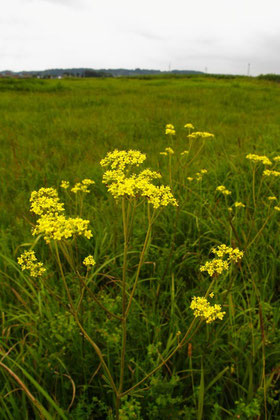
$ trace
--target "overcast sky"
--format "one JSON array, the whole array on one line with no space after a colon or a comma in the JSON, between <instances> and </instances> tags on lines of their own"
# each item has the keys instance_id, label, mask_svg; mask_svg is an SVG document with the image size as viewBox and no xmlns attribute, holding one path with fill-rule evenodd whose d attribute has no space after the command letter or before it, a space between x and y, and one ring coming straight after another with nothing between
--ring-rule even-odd
<instances>
[{"instance_id":1,"label":"overcast sky","mask_svg":"<svg viewBox=\"0 0 280 420\"><path fill-rule=\"evenodd\" d=\"M165 70L172 69L190 69L218 73L247 74L249 62L251 76L263 73L280 73L280 0L46 0L0 0L0 70L41 70L50 68L88 67L97 69L102 68L149 68Z\"/></svg>"}]
</instances>

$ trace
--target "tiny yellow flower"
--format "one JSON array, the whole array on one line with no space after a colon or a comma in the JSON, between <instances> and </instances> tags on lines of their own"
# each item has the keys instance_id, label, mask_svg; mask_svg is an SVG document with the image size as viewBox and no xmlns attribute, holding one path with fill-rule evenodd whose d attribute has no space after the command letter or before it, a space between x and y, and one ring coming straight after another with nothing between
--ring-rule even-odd
<instances>
[{"instance_id":1,"label":"tiny yellow flower","mask_svg":"<svg viewBox=\"0 0 280 420\"><path fill-rule=\"evenodd\" d=\"M228 190L227 190L225 186L221 185L217 187L216 190L216 191L220 192L224 195L227 196L225 195L229 195L232 193Z\"/></svg>"},{"instance_id":2,"label":"tiny yellow flower","mask_svg":"<svg viewBox=\"0 0 280 420\"><path fill-rule=\"evenodd\" d=\"M176 134L174 126L175 125L169 124L166 125L165 134L167 135L171 135L171 136Z\"/></svg>"},{"instance_id":3,"label":"tiny yellow flower","mask_svg":"<svg viewBox=\"0 0 280 420\"><path fill-rule=\"evenodd\" d=\"M182 156L190 154L188 153L190 152L186 150L182 152L181 153Z\"/></svg>"},{"instance_id":4,"label":"tiny yellow flower","mask_svg":"<svg viewBox=\"0 0 280 420\"><path fill-rule=\"evenodd\" d=\"M62 180L61 183L60 187L66 189L68 189L70 184L69 185L69 181Z\"/></svg>"},{"instance_id":5,"label":"tiny yellow flower","mask_svg":"<svg viewBox=\"0 0 280 420\"><path fill-rule=\"evenodd\" d=\"M160 152L160 155L167 156L169 154L166 152Z\"/></svg>"},{"instance_id":6,"label":"tiny yellow flower","mask_svg":"<svg viewBox=\"0 0 280 420\"><path fill-rule=\"evenodd\" d=\"M209 296L211 297L209 298L213 298L214 297L214 293L212 291Z\"/></svg>"},{"instance_id":7,"label":"tiny yellow flower","mask_svg":"<svg viewBox=\"0 0 280 420\"><path fill-rule=\"evenodd\" d=\"M267 156L262 156L254 154L249 154L245 157L248 159L254 162L254 163L258 163L260 162L264 164L265 165L272 165L272 163Z\"/></svg>"},{"instance_id":8,"label":"tiny yellow flower","mask_svg":"<svg viewBox=\"0 0 280 420\"><path fill-rule=\"evenodd\" d=\"M90 255L88 256L83 260L83 264L86 266L87 266L88 269L92 268L96 263L96 262L93 257L94 256Z\"/></svg>"},{"instance_id":9,"label":"tiny yellow flower","mask_svg":"<svg viewBox=\"0 0 280 420\"><path fill-rule=\"evenodd\" d=\"M170 154L174 154L174 150L170 147L166 147L165 150L166 152Z\"/></svg>"},{"instance_id":10,"label":"tiny yellow flower","mask_svg":"<svg viewBox=\"0 0 280 420\"><path fill-rule=\"evenodd\" d=\"M190 134L189 133L188 137L191 138L195 139L200 138L204 139L209 138L213 138L214 136L215 135L207 132L194 132Z\"/></svg>"},{"instance_id":11,"label":"tiny yellow flower","mask_svg":"<svg viewBox=\"0 0 280 420\"><path fill-rule=\"evenodd\" d=\"M269 170L265 170L263 173L264 176L271 176L278 177L280 176L280 172L279 171Z\"/></svg>"},{"instance_id":12,"label":"tiny yellow flower","mask_svg":"<svg viewBox=\"0 0 280 420\"><path fill-rule=\"evenodd\" d=\"M190 123L188 123L184 125L184 128L190 129L194 129L194 126Z\"/></svg>"},{"instance_id":13,"label":"tiny yellow flower","mask_svg":"<svg viewBox=\"0 0 280 420\"><path fill-rule=\"evenodd\" d=\"M268 200L272 201L276 201L278 199L274 196L270 196L269 195Z\"/></svg>"},{"instance_id":14,"label":"tiny yellow flower","mask_svg":"<svg viewBox=\"0 0 280 420\"><path fill-rule=\"evenodd\" d=\"M193 177L187 177L187 180L191 182L192 180L193 182Z\"/></svg>"},{"instance_id":15,"label":"tiny yellow flower","mask_svg":"<svg viewBox=\"0 0 280 420\"><path fill-rule=\"evenodd\" d=\"M276 211L280 211L280 207L279 206L275 206L274 208Z\"/></svg>"},{"instance_id":16,"label":"tiny yellow flower","mask_svg":"<svg viewBox=\"0 0 280 420\"><path fill-rule=\"evenodd\" d=\"M234 205L236 208L241 207L245 207L245 205L241 202L235 202Z\"/></svg>"},{"instance_id":17,"label":"tiny yellow flower","mask_svg":"<svg viewBox=\"0 0 280 420\"><path fill-rule=\"evenodd\" d=\"M167 135L171 135L171 136L176 134L176 131L173 129L166 128L165 133Z\"/></svg>"}]
</instances>

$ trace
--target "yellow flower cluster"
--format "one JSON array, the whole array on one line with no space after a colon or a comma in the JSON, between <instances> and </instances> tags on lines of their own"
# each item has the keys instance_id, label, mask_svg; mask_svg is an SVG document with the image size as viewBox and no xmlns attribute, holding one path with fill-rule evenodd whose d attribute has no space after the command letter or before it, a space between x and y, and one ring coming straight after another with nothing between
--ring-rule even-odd
<instances>
[{"instance_id":1,"label":"yellow flower cluster","mask_svg":"<svg viewBox=\"0 0 280 420\"><path fill-rule=\"evenodd\" d=\"M58 195L56 190L52 188L41 188L38 192L34 191L31 195L31 210L40 216L32 232L32 235L38 235L42 234L46 242L49 243L51 239L55 240L59 240L71 238L75 234L80 236L82 235L89 239L92 237L92 232L88 229L89 221L78 218L66 218L64 214L64 204L59 201Z\"/></svg>"},{"instance_id":2,"label":"yellow flower cluster","mask_svg":"<svg viewBox=\"0 0 280 420\"><path fill-rule=\"evenodd\" d=\"M43 275L43 273L47 270L43 267L43 263L39 262L38 261L35 255L34 251L25 251L17 260L19 265L21 266L22 271L27 270L30 272L30 276L35 277L39 277Z\"/></svg>"},{"instance_id":3,"label":"yellow flower cluster","mask_svg":"<svg viewBox=\"0 0 280 420\"><path fill-rule=\"evenodd\" d=\"M205 297L193 297L192 300L190 307L194 312L194 316L197 317L202 317L206 322L208 324L218 319L222 320L225 314L226 313L221 310L221 305L216 304L212 305L207 300Z\"/></svg>"},{"instance_id":4,"label":"yellow flower cluster","mask_svg":"<svg viewBox=\"0 0 280 420\"><path fill-rule=\"evenodd\" d=\"M170 204L174 206L178 206L177 202L168 186L156 186L150 182L154 179L158 179L162 176L157 172L146 169L139 173L128 176L120 168L114 169L112 164L111 168L105 172L103 178L103 183L107 184L108 190L116 200L120 197L145 198L156 208Z\"/></svg>"},{"instance_id":5,"label":"yellow flower cluster","mask_svg":"<svg viewBox=\"0 0 280 420\"><path fill-rule=\"evenodd\" d=\"M181 155L184 156L189 154L189 151L185 150L186 151L181 152Z\"/></svg>"},{"instance_id":6,"label":"yellow flower cluster","mask_svg":"<svg viewBox=\"0 0 280 420\"><path fill-rule=\"evenodd\" d=\"M206 262L205 265L201 266L200 269L201 272L207 271L210 276L212 276L215 274L219 275L222 274L223 271L227 271L229 269L229 265L228 261L220 259L221 258L214 258L213 260L209 261Z\"/></svg>"},{"instance_id":7,"label":"yellow flower cluster","mask_svg":"<svg viewBox=\"0 0 280 420\"><path fill-rule=\"evenodd\" d=\"M216 191L220 192L224 195L227 196L225 195L230 195L231 193L231 191L227 190L225 186L221 185L222 186L218 186L216 189Z\"/></svg>"},{"instance_id":8,"label":"yellow flower cluster","mask_svg":"<svg viewBox=\"0 0 280 420\"><path fill-rule=\"evenodd\" d=\"M236 248L228 247L227 245L223 244L215 248L214 248L210 251L215 255L216 255L220 258L226 257L228 258L228 262L238 262L244 256L244 252L239 250L240 249Z\"/></svg>"},{"instance_id":9,"label":"yellow flower cluster","mask_svg":"<svg viewBox=\"0 0 280 420\"><path fill-rule=\"evenodd\" d=\"M269 195L268 200L272 201L276 201L278 199L274 196L270 196Z\"/></svg>"},{"instance_id":10,"label":"yellow flower cluster","mask_svg":"<svg viewBox=\"0 0 280 420\"><path fill-rule=\"evenodd\" d=\"M190 123L188 123L184 125L184 128L190 129L194 129L194 126Z\"/></svg>"},{"instance_id":11,"label":"yellow flower cluster","mask_svg":"<svg viewBox=\"0 0 280 420\"><path fill-rule=\"evenodd\" d=\"M165 148L165 152L167 152L169 154L174 154L174 150L170 147L166 147L168 148Z\"/></svg>"},{"instance_id":12,"label":"yellow flower cluster","mask_svg":"<svg viewBox=\"0 0 280 420\"><path fill-rule=\"evenodd\" d=\"M246 205L241 202L235 202L234 205L236 208L241 207L243 207L244 209L245 206Z\"/></svg>"},{"instance_id":13,"label":"yellow flower cluster","mask_svg":"<svg viewBox=\"0 0 280 420\"><path fill-rule=\"evenodd\" d=\"M37 223L33 230L32 235L44 235L44 239L48 244L52 239L59 241L63 239L68 239L75 235L83 236L89 239L93 236L91 230L87 229L90 221L78 217L76 218L67 218L62 214L58 214L54 216L49 214L41 216L37 221Z\"/></svg>"},{"instance_id":14,"label":"yellow flower cluster","mask_svg":"<svg viewBox=\"0 0 280 420\"><path fill-rule=\"evenodd\" d=\"M62 180L60 186L60 187L64 189L68 189L70 185L69 181Z\"/></svg>"},{"instance_id":15,"label":"yellow flower cluster","mask_svg":"<svg viewBox=\"0 0 280 420\"><path fill-rule=\"evenodd\" d=\"M190 134L189 133L188 137L194 139L200 138L204 139L209 138L213 138L214 136L213 134L206 132L194 132Z\"/></svg>"},{"instance_id":16,"label":"yellow flower cluster","mask_svg":"<svg viewBox=\"0 0 280 420\"><path fill-rule=\"evenodd\" d=\"M90 190L88 188L89 185L95 184L95 182L93 180L89 179L85 179L80 183L81 182L76 183L74 187L70 190L75 194L80 191L84 193L90 193Z\"/></svg>"},{"instance_id":17,"label":"yellow flower cluster","mask_svg":"<svg viewBox=\"0 0 280 420\"><path fill-rule=\"evenodd\" d=\"M275 206L274 208L276 211L280 211L280 207L279 206Z\"/></svg>"},{"instance_id":18,"label":"yellow flower cluster","mask_svg":"<svg viewBox=\"0 0 280 420\"><path fill-rule=\"evenodd\" d=\"M207 173L208 171L206 169L202 169L201 171L196 173L196 179L197 181L201 181L203 177L203 175Z\"/></svg>"},{"instance_id":19,"label":"yellow flower cluster","mask_svg":"<svg viewBox=\"0 0 280 420\"><path fill-rule=\"evenodd\" d=\"M280 156L277 156L272 159L276 162L279 162L280 160Z\"/></svg>"},{"instance_id":20,"label":"yellow flower cluster","mask_svg":"<svg viewBox=\"0 0 280 420\"><path fill-rule=\"evenodd\" d=\"M222 274L223 271L227 271L231 262L237 263L243 256L244 252L239 250L238 248L233 248L227 246L223 244L215 248L210 251L217 257L210 261L207 261L204 265L199 268L201 272L207 271L210 276ZM227 259L222 259L225 258Z\"/></svg>"},{"instance_id":21,"label":"yellow flower cluster","mask_svg":"<svg viewBox=\"0 0 280 420\"><path fill-rule=\"evenodd\" d=\"M279 171L269 170L265 170L263 173L264 176L272 176L276 177L280 176L280 172Z\"/></svg>"},{"instance_id":22,"label":"yellow flower cluster","mask_svg":"<svg viewBox=\"0 0 280 420\"><path fill-rule=\"evenodd\" d=\"M31 206L30 210L36 214L41 215L45 213L59 213L64 211L64 204L60 202L58 195L57 190L53 188L42 188L38 191L33 191L30 198Z\"/></svg>"},{"instance_id":23,"label":"yellow flower cluster","mask_svg":"<svg viewBox=\"0 0 280 420\"><path fill-rule=\"evenodd\" d=\"M254 162L254 163L258 163L261 162L265 165L272 165L272 163L268 157L264 155L265 156L262 156L254 154L249 154L245 157L248 159Z\"/></svg>"},{"instance_id":24,"label":"yellow flower cluster","mask_svg":"<svg viewBox=\"0 0 280 420\"><path fill-rule=\"evenodd\" d=\"M89 268L89 269L95 265L96 263L96 262L93 257L94 256L90 255L88 256L83 260L83 264Z\"/></svg>"},{"instance_id":25,"label":"yellow flower cluster","mask_svg":"<svg viewBox=\"0 0 280 420\"><path fill-rule=\"evenodd\" d=\"M112 170L113 169L117 169L123 171L124 171L127 166L131 166L135 165L138 166L145 161L146 157L147 156L139 151L134 150L124 151L120 151L116 149L112 152L107 153L106 157L100 161L100 166L105 167L110 166Z\"/></svg>"},{"instance_id":26,"label":"yellow flower cluster","mask_svg":"<svg viewBox=\"0 0 280 420\"><path fill-rule=\"evenodd\" d=\"M170 135L171 135L171 136L176 134L176 132L174 126L172 124L168 124L166 125L165 134Z\"/></svg>"}]
</instances>

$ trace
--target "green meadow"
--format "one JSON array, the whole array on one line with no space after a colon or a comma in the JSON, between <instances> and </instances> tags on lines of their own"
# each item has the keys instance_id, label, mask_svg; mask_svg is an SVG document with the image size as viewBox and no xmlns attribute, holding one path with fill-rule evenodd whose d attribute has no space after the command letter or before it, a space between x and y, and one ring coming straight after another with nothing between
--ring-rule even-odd
<instances>
[{"instance_id":1,"label":"green meadow","mask_svg":"<svg viewBox=\"0 0 280 420\"><path fill-rule=\"evenodd\" d=\"M279 233L280 211L280 85L272 81L244 77L220 78L207 76L87 79L35 80L0 79L0 155L1 161L0 230L1 331L0 346L0 420L41 419L122 419L187 419L208 420L231 419L280 419L280 310L280 252ZM146 190L133 186L133 192L121 193L118 183L118 199L111 194L110 187L115 181L102 182L103 173L111 167L101 167L100 160L115 149L139 151L146 155L145 162L122 173L128 178L148 168L159 173L162 178L151 181L155 186L168 185L179 206L165 203L162 197L158 209ZM79 232L68 237L44 239L43 228L31 235L42 214L30 212L30 195L42 188L53 188L64 205L66 217L89 220L90 238ZM242 258L227 260L222 271L210 273L200 268L217 257L214 249L223 244L244 253ZM45 270L42 276L34 277L16 261L26 251L34 251ZM224 316L213 320L191 308L194 297L204 297L210 306L219 305ZM71 192L74 185L86 179L94 180L88 191ZM193 132L210 132L214 137L187 137ZM89 255L93 256L96 265L86 267L82 261ZM175 135L165 134L166 124L174 125ZM245 158L249 153L261 156L258 160ZM71 183L68 189L61 188L62 180ZM59 219L59 212L52 215L52 222ZM228 193L216 189L223 185ZM190 122L195 129L184 128Z\"/></svg>"}]
</instances>

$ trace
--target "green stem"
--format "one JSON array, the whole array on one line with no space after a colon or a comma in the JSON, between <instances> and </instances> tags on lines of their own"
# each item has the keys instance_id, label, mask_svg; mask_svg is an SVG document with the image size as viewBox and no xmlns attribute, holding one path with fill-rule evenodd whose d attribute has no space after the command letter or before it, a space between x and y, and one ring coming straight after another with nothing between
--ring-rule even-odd
<instances>
[{"instance_id":1,"label":"green stem","mask_svg":"<svg viewBox=\"0 0 280 420\"><path fill-rule=\"evenodd\" d=\"M155 373L172 358L173 355L186 344L185 339L186 341L187 337L196 321L196 318L194 318L190 325L190 326L187 331L183 338L173 350L166 359L165 359L155 368L149 373L141 380L132 387L130 388L126 391L122 393L121 393L120 397L124 397L124 396L129 394L140 385L144 382L151 376ZM192 334L188 341L189 342L193 335L194 334Z\"/></svg>"},{"instance_id":2,"label":"green stem","mask_svg":"<svg viewBox=\"0 0 280 420\"><path fill-rule=\"evenodd\" d=\"M115 384L109 369L104 359L101 351L97 344L95 343L87 333L81 324L74 306L73 302L64 274L59 254L58 249L57 242L55 242L55 250L58 264L63 282L69 302L70 307L70 311L74 317L76 323L84 336L94 349L97 355L98 356L103 368L107 375L112 388L116 395L117 396L118 396L118 392Z\"/></svg>"},{"instance_id":3,"label":"green stem","mask_svg":"<svg viewBox=\"0 0 280 420\"><path fill-rule=\"evenodd\" d=\"M169 182L171 189L172 187L172 157L170 152L169 154Z\"/></svg>"},{"instance_id":4,"label":"green stem","mask_svg":"<svg viewBox=\"0 0 280 420\"><path fill-rule=\"evenodd\" d=\"M137 268L136 275L132 291L130 295L128 304L126 309L125 316L126 317L127 317L132 303L133 298L137 285L140 273L140 271L144 261L145 254L149 240L151 232L152 225L154 220L154 213L150 218L150 214L149 205L148 206L148 214L149 222L147 231L145 239L142 250L140 256L139 262Z\"/></svg>"},{"instance_id":5,"label":"green stem","mask_svg":"<svg viewBox=\"0 0 280 420\"><path fill-rule=\"evenodd\" d=\"M200 153L204 146L205 142L204 139L200 147L197 152L193 157L188 163L187 166L190 166L191 164L196 158Z\"/></svg>"},{"instance_id":6,"label":"green stem","mask_svg":"<svg viewBox=\"0 0 280 420\"><path fill-rule=\"evenodd\" d=\"M125 197L122 200L122 210L123 224L124 246L123 264L122 275L122 345L121 352L120 375L120 379L118 392L120 393L122 392L124 376L125 361L126 343L127 332L126 327L126 278L127 264L128 242L128 219L129 207L126 213Z\"/></svg>"},{"instance_id":7,"label":"green stem","mask_svg":"<svg viewBox=\"0 0 280 420\"><path fill-rule=\"evenodd\" d=\"M254 163L253 170L253 178L252 182L253 182L252 188L253 192L253 201L255 210L256 210L256 206L255 193L255 181L256 167Z\"/></svg>"},{"instance_id":8,"label":"green stem","mask_svg":"<svg viewBox=\"0 0 280 420\"><path fill-rule=\"evenodd\" d=\"M98 305L109 315L114 318L121 320L123 318L113 313L104 306L96 297L92 291L87 285L83 278L80 275L79 277L80 281L81 281L83 286L88 292L95 302Z\"/></svg>"},{"instance_id":9,"label":"green stem","mask_svg":"<svg viewBox=\"0 0 280 420\"><path fill-rule=\"evenodd\" d=\"M250 243L245 247L245 251L247 251L249 248L255 241L262 232L272 215L274 213L272 213L269 215L268 216L260 229Z\"/></svg>"}]
</instances>

